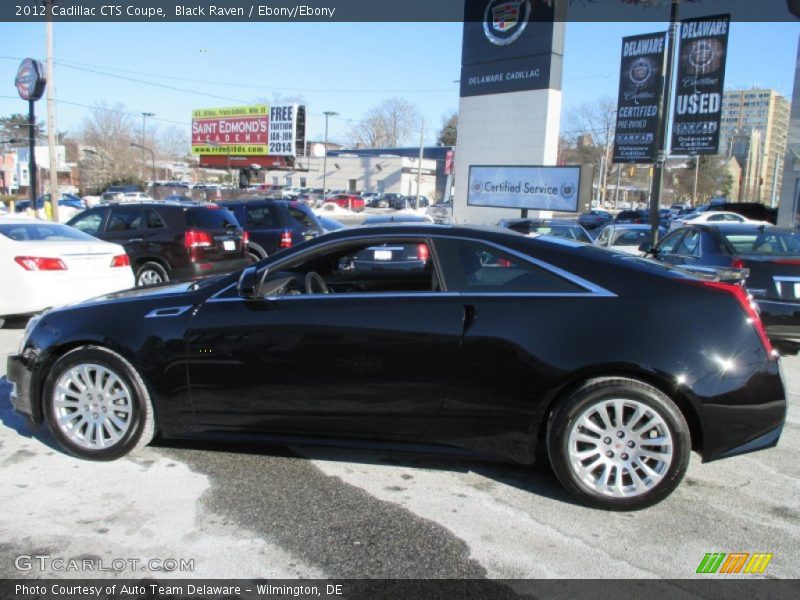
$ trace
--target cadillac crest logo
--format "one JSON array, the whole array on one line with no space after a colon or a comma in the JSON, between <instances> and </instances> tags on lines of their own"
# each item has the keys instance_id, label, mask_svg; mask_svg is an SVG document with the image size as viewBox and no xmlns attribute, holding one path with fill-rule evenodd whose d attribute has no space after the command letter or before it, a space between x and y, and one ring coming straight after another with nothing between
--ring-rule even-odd
<instances>
[{"instance_id":1,"label":"cadillac crest logo","mask_svg":"<svg viewBox=\"0 0 800 600\"><path fill-rule=\"evenodd\" d=\"M629 78L632 83L637 86L644 86L653 75L654 71L651 61L647 58L641 57L636 60L632 63L629 73Z\"/></svg>"},{"instance_id":2,"label":"cadillac crest logo","mask_svg":"<svg viewBox=\"0 0 800 600\"><path fill-rule=\"evenodd\" d=\"M490 0L486 7L483 24L484 32L488 40L495 45L504 46L511 44L524 32L531 15L531 7L530 0Z\"/></svg>"}]
</instances>

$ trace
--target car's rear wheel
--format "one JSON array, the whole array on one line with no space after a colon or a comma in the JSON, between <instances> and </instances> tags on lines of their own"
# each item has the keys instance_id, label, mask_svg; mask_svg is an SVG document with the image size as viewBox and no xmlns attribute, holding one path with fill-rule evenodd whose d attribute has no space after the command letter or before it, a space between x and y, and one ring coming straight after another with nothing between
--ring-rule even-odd
<instances>
[{"instance_id":1,"label":"car's rear wheel","mask_svg":"<svg viewBox=\"0 0 800 600\"><path fill-rule=\"evenodd\" d=\"M136 285L142 287L160 284L170 280L169 276L165 268L161 265L155 262L146 262L139 267L136 276Z\"/></svg>"},{"instance_id":2,"label":"car's rear wheel","mask_svg":"<svg viewBox=\"0 0 800 600\"><path fill-rule=\"evenodd\" d=\"M687 468L691 447L688 426L679 409L665 394L643 382L629 378L609 377L588 381L573 392L555 409L549 421L547 441L550 460L557 476L566 489L581 501L594 507L612 510L637 510L660 502L678 486Z\"/></svg>"},{"instance_id":3,"label":"car's rear wheel","mask_svg":"<svg viewBox=\"0 0 800 600\"><path fill-rule=\"evenodd\" d=\"M154 411L146 386L132 365L120 356L106 349L94 346L87 346L70 351L55 362L45 382L43 400L44 415L51 433L66 451L78 457L96 460L113 460L148 444L153 438L155 431Z\"/></svg>"}]
</instances>

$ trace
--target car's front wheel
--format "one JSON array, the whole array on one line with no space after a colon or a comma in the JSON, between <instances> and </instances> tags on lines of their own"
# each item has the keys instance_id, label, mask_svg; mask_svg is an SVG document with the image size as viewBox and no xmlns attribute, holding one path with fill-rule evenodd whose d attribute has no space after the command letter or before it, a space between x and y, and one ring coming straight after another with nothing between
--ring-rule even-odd
<instances>
[{"instance_id":1,"label":"car's front wheel","mask_svg":"<svg viewBox=\"0 0 800 600\"><path fill-rule=\"evenodd\" d=\"M94 346L87 346L70 351L55 362L45 382L43 400L44 415L51 433L66 451L78 457L95 460L113 460L148 444L153 438L155 431L154 411L145 383L130 363L110 350Z\"/></svg>"},{"instance_id":2,"label":"car's front wheel","mask_svg":"<svg viewBox=\"0 0 800 600\"><path fill-rule=\"evenodd\" d=\"M613 510L638 510L660 502L678 486L687 469L691 448L688 425L678 407L662 392L642 381L618 377L592 379L575 390L556 408L549 421L547 443L551 463L558 478L567 490L584 503L599 508Z\"/></svg>"}]
</instances>

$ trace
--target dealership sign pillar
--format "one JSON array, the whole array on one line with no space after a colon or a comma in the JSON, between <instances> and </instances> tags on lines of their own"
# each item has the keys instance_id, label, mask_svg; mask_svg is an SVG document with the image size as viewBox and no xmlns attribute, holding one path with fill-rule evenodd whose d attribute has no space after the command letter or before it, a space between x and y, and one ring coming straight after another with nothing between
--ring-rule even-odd
<instances>
[{"instance_id":1,"label":"dealership sign pillar","mask_svg":"<svg viewBox=\"0 0 800 600\"><path fill-rule=\"evenodd\" d=\"M468 204L470 168L497 165L505 168L517 166L556 165L558 141L561 104L561 77L564 40L564 21L555 22L555 4L545 0L465 0L465 6L457 149L455 155L455 177L454 222L487 224L518 215L519 211ZM497 181L492 184L515 186L518 182Z\"/></svg>"},{"instance_id":2,"label":"dealership sign pillar","mask_svg":"<svg viewBox=\"0 0 800 600\"><path fill-rule=\"evenodd\" d=\"M32 209L38 218L38 209L36 203L37 183L35 153L35 102L41 98L45 90L46 80L44 76L44 69L41 63L31 58L26 58L21 62L15 81L15 85L21 98L28 101L29 106L28 125L29 153L29 194Z\"/></svg>"}]
</instances>

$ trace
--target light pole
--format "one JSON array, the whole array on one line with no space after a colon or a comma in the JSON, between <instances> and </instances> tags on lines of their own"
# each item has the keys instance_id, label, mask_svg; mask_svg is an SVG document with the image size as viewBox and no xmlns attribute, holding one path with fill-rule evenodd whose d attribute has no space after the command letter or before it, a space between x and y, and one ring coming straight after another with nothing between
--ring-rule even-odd
<instances>
[{"instance_id":1,"label":"light pole","mask_svg":"<svg viewBox=\"0 0 800 600\"><path fill-rule=\"evenodd\" d=\"M325 137L324 142L325 152L323 160L323 174L322 199L324 204L325 196L326 185L327 165L327 155L328 133L328 121L329 117L334 116L338 116L338 112L328 111L324 111L325 119Z\"/></svg>"},{"instance_id":2,"label":"light pole","mask_svg":"<svg viewBox=\"0 0 800 600\"><path fill-rule=\"evenodd\" d=\"M143 148L142 155L142 179L145 180L146 159L144 150L146 141L145 139L146 131L146 118L155 116L155 113L149 112L142 112L142 138L141 145L136 146Z\"/></svg>"},{"instance_id":3,"label":"light pole","mask_svg":"<svg viewBox=\"0 0 800 600\"><path fill-rule=\"evenodd\" d=\"M154 153L152 149L140 144L134 143L129 144L133 147L142 149L144 155L144 151L150 152L152 161L152 177L154 183L156 179L155 161L155 157Z\"/></svg>"}]
</instances>

